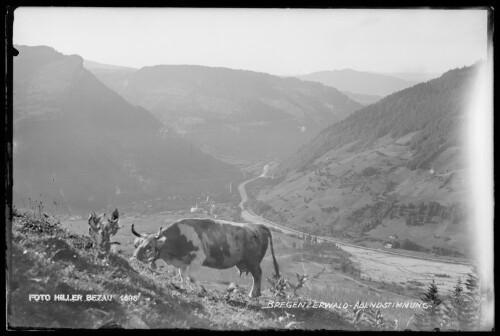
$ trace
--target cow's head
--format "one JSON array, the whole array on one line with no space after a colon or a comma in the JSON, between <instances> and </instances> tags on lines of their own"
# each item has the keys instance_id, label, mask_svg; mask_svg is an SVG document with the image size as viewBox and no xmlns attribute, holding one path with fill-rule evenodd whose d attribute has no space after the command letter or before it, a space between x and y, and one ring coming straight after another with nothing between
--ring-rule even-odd
<instances>
[{"instance_id":1,"label":"cow's head","mask_svg":"<svg viewBox=\"0 0 500 336\"><path fill-rule=\"evenodd\" d=\"M161 237L162 230L161 226L157 234L140 234L136 232L134 228L134 224L132 224L131 229L133 234L137 237L134 242L134 246L136 249L134 253L134 258L140 261L148 263L153 262L158 258L159 250L165 241L165 237Z\"/></svg>"}]
</instances>

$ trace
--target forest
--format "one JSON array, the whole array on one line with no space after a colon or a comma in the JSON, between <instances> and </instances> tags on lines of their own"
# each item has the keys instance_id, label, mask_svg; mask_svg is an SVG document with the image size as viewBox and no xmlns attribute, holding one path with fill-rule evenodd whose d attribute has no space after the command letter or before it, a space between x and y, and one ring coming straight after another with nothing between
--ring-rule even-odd
<instances>
[{"instance_id":1,"label":"forest","mask_svg":"<svg viewBox=\"0 0 500 336\"><path fill-rule=\"evenodd\" d=\"M341 147L350 143L355 143L350 147L351 151L368 148L374 144L379 138L389 135L395 139L412 132L419 132L406 144L415 152L406 165L411 169L428 169L430 162L440 153L449 147L461 145L461 133L463 125L459 122L464 114L468 99L468 92L480 63L475 65L451 70L436 79L425 82L392 94L375 103L355 112L347 118L324 129L310 142L302 147L280 167L283 172L295 169L303 171L317 158L330 150Z\"/></svg>"}]
</instances>

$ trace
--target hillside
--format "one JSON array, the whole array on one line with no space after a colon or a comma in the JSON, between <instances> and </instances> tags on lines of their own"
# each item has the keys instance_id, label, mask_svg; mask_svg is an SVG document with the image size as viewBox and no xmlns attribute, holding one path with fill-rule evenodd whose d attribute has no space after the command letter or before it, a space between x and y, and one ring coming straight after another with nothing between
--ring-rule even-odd
<instances>
[{"instance_id":1,"label":"hillside","mask_svg":"<svg viewBox=\"0 0 500 336\"><path fill-rule=\"evenodd\" d=\"M449 147L459 145L459 122L464 113L464 108L468 98L467 93L474 78L476 67L467 67L449 71L439 78L393 94L372 105L358 111L341 122L332 125L322 130L317 136L282 165L282 170L296 168L301 169L311 162L331 149L338 148L354 141L352 150L369 148L379 139L385 136L396 139L414 132L419 132L409 142L411 150L415 150L407 164L411 168L427 168L435 155Z\"/></svg>"},{"instance_id":2,"label":"hillside","mask_svg":"<svg viewBox=\"0 0 500 336\"><path fill-rule=\"evenodd\" d=\"M419 82L424 82L440 77L441 73L428 73L424 72L422 73L383 73L383 74L388 76L395 77L408 81Z\"/></svg>"},{"instance_id":3,"label":"hillside","mask_svg":"<svg viewBox=\"0 0 500 336\"><path fill-rule=\"evenodd\" d=\"M362 106L336 90L318 83L304 82L295 78L283 78L257 72L186 65L159 65L151 67L144 67L133 73L93 72L100 80L121 95L132 104L141 106L149 110L166 125L194 141L206 152L220 155L258 159L262 159L290 153L309 140L325 125L343 119Z\"/></svg>"},{"instance_id":4,"label":"hillside","mask_svg":"<svg viewBox=\"0 0 500 336\"><path fill-rule=\"evenodd\" d=\"M351 69L345 69L341 70L322 71L304 75L296 76L303 80L318 82L328 86L333 87L339 90L359 94L382 96L386 96L397 91L399 91L417 84L417 81L409 81L393 76L382 74L358 71Z\"/></svg>"},{"instance_id":5,"label":"hillside","mask_svg":"<svg viewBox=\"0 0 500 336\"><path fill-rule=\"evenodd\" d=\"M109 71L116 72L132 72L138 70L135 68L106 64L92 61L84 59L83 64L84 68L92 71L93 72L105 72Z\"/></svg>"},{"instance_id":6,"label":"hillside","mask_svg":"<svg viewBox=\"0 0 500 336\"><path fill-rule=\"evenodd\" d=\"M354 315L321 308L315 309L299 309L283 308L263 309L271 301L277 300L271 295L251 300L246 297L247 288L237 287L233 292L208 289L204 291L174 281L176 270L172 266L156 271L134 260L128 260L129 255L118 249L105 256L97 257L89 237L71 233L61 227L58 219L48 214L39 217L31 212L15 212L13 224L12 259L12 279L8 282L9 294L8 317L7 324L10 329L15 328L53 329L66 328L96 329L101 328L149 329L187 328L220 330L275 329L320 329L351 330L355 328L346 320ZM81 295L82 301L54 301L56 293L69 296ZM30 294L50 295L51 301L34 301ZM105 295L108 301L87 301L87 295Z\"/></svg>"},{"instance_id":7,"label":"hillside","mask_svg":"<svg viewBox=\"0 0 500 336\"><path fill-rule=\"evenodd\" d=\"M342 91L343 93L351 99L363 105L369 105L374 103L378 101L384 97L381 96L364 94L354 93L347 91Z\"/></svg>"},{"instance_id":8,"label":"hillside","mask_svg":"<svg viewBox=\"0 0 500 336\"><path fill-rule=\"evenodd\" d=\"M404 90L386 97L380 101L356 112L344 120L326 128L314 139L281 164L275 174L281 175L280 179L260 191L258 200L268 204L272 209L267 211L269 216L280 214L282 222L290 226L319 234L331 235L365 243L369 241L377 242L379 247L386 243L435 254L460 256L469 254L470 250L466 220L468 209L466 197L469 186L466 182L468 171L463 154L462 122L469 91L478 65L449 71L439 78Z\"/></svg>"},{"instance_id":9,"label":"hillside","mask_svg":"<svg viewBox=\"0 0 500 336\"><path fill-rule=\"evenodd\" d=\"M161 196L183 194L197 194L208 191L216 193L224 192L224 183L240 175L236 169L201 152L187 141L170 133L151 113L140 107L133 106L103 84L83 67L83 59L76 55L66 56L48 47L36 47L16 46L20 53L14 60L14 203L26 207L36 199L55 211L76 212L102 208L111 203L118 205L141 201Z\"/></svg>"}]
</instances>

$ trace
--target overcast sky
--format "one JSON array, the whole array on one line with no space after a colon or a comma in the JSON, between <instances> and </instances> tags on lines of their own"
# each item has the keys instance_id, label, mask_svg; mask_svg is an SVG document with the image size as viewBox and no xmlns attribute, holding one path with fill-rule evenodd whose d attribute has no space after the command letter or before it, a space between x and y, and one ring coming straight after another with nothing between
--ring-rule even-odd
<instances>
[{"instance_id":1,"label":"overcast sky","mask_svg":"<svg viewBox=\"0 0 500 336\"><path fill-rule=\"evenodd\" d=\"M14 44L29 45L48 45L65 54L77 54L88 60L117 65L139 67L162 64L193 64L243 69L282 75L304 74L317 71L350 68L363 71L384 72L416 72L439 73L486 58L487 10L422 10L256 9L149 9L20 7L14 12Z\"/></svg>"}]
</instances>

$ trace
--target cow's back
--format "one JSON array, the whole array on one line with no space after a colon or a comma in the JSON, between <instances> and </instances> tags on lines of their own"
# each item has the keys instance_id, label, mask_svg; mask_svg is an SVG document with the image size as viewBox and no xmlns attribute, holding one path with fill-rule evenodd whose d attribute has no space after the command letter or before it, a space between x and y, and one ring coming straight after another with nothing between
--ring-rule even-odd
<instances>
[{"instance_id":1,"label":"cow's back","mask_svg":"<svg viewBox=\"0 0 500 336\"><path fill-rule=\"evenodd\" d=\"M260 264L266 252L269 238L266 230L259 225L236 223L221 221L215 221L207 219L186 219L176 223L183 232L195 232L198 239L193 244L201 248L206 257L202 265L213 268L222 269L233 267L239 264ZM191 233L191 240L195 239Z\"/></svg>"}]
</instances>

